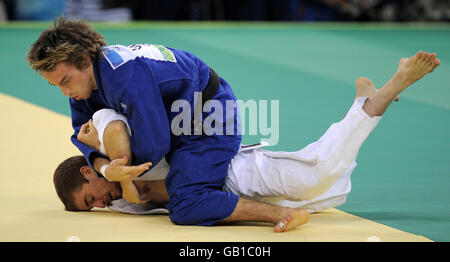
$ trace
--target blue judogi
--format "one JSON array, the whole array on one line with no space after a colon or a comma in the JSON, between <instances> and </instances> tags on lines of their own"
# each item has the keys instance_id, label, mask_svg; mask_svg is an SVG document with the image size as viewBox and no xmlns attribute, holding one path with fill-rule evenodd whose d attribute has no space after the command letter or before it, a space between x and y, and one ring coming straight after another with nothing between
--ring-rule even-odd
<instances>
[{"instance_id":1,"label":"blue judogi","mask_svg":"<svg viewBox=\"0 0 450 262\"><path fill-rule=\"evenodd\" d=\"M211 225L231 215L238 201L238 196L232 193L221 191L231 158L236 156L242 138L236 132L232 135L185 135L176 136L171 133L171 121L179 112L171 112L172 102L181 99L188 101L193 111L194 105L194 92L202 92L208 83L210 70L208 65L190 53L157 45L133 45L128 47L116 45L103 48L103 58L93 62L94 72L98 89L93 91L91 97L86 100L70 100L73 127L75 131L71 139L84 155L91 166L95 157L106 157L78 141L76 137L82 124L86 123L98 109L111 108L126 116L132 131L130 138L134 166L149 161L156 164L165 156L171 167L166 180L166 185L170 199L169 208L171 221L180 224ZM220 101L225 110L225 100L237 100L229 85L222 79L214 99ZM233 108L232 119L236 131L238 125L237 108ZM226 117L223 120L224 134ZM210 113L203 113L204 118ZM229 117L229 113L223 113Z\"/></svg>"}]
</instances>

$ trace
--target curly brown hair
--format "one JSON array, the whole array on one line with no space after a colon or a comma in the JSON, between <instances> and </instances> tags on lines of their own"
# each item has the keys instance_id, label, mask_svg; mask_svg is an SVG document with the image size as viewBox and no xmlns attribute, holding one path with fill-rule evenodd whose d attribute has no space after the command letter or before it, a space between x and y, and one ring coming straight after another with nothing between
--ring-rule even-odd
<instances>
[{"instance_id":1,"label":"curly brown hair","mask_svg":"<svg viewBox=\"0 0 450 262\"><path fill-rule=\"evenodd\" d=\"M77 191L81 189L84 184L90 182L80 173L80 168L88 165L88 164L84 156L78 155L69 158L59 164L54 173L53 180L56 191L58 196L65 206L65 210L70 211L79 211L74 202L74 198L73 194Z\"/></svg>"},{"instance_id":2,"label":"curly brown hair","mask_svg":"<svg viewBox=\"0 0 450 262\"><path fill-rule=\"evenodd\" d=\"M37 41L32 44L26 58L32 69L40 73L53 71L58 63L63 62L67 62L72 64L80 70L85 68L91 64L87 59L89 57L94 61L100 60L101 54L101 48L106 45L103 36L97 32L87 23L80 21L71 21L60 17L54 21L53 27L41 33Z\"/></svg>"}]
</instances>

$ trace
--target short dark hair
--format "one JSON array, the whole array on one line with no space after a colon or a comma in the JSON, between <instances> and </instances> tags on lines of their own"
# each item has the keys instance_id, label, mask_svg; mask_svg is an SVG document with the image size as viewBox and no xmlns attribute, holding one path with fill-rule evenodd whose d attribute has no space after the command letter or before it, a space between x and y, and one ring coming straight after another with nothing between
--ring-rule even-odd
<instances>
[{"instance_id":1,"label":"short dark hair","mask_svg":"<svg viewBox=\"0 0 450 262\"><path fill-rule=\"evenodd\" d=\"M75 205L73 194L77 191L82 189L80 188L86 183L90 182L84 177L80 171L81 167L88 166L88 164L84 156L79 155L71 157L59 164L54 173L53 180L56 191L58 196L65 206L65 210L70 211L80 211Z\"/></svg>"},{"instance_id":2,"label":"short dark hair","mask_svg":"<svg viewBox=\"0 0 450 262\"><path fill-rule=\"evenodd\" d=\"M86 57L90 57L94 61L100 60L101 54L101 48L106 45L103 36L92 28L89 24L82 21L75 21L67 20L61 17L54 21L53 27L41 33L40 37L32 45L26 57L32 69L40 73L53 71L57 64L61 62L67 62L72 64L80 70L86 68L90 63L86 63Z\"/></svg>"}]
</instances>

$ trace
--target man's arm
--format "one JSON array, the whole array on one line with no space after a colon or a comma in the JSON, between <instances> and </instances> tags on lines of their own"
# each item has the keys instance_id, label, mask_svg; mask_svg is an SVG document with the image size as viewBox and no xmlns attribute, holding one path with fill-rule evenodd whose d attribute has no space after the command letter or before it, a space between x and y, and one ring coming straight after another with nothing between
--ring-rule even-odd
<instances>
[{"instance_id":1,"label":"man's arm","mask_svg":"<svg viewBox=\"0 0 450 262\"><path fill-rule=\"evenodd\" d=\"M95 158L93 165L96 170L100 172L101 167L104 165L109 165L105 172L105 176L110 180L119 180L121 185L123 198L132 203L144 203L148 201L144 200L140 200L139 193L132 181L132 179L147 169L136 167L125 167L131 164L131 150L126 127L124 122L119 120L120 121L112 121L105 126L105 130L102 130L103 136L103 142L107 155L113 160L112 162L107 159L101 158ZM78 134L78 140L85 144L88 144L92 147L100 148L100 139L97 131L91 119L89 122L84 124L81 128L82 131ZM125 168L132 169L132 174L128 177L115 171L120 171L121 166L124 170ZM121 175L123 176L116 176L116 173Z\"/></svg>"}]
</instances>

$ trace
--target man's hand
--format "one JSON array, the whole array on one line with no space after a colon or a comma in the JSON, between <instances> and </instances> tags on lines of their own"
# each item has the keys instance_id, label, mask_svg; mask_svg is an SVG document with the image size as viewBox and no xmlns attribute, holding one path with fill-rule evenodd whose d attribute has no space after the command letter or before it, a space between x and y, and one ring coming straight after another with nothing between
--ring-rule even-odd
<instances>
[{"instance_id":1,"label":"man's hand","mask_svg":"<svg viewBox=\"0 0 450 262\"><path fill-rule=\"evenodd\" d=\"M136 166L126 166L128 159L125 155L123 158L113 160L105 170L105 176L111 181L130 181L134 179L144 172L144 171L148 170L153 163L149 162Z\"/></svg>"},{"instance_id":2,"label":"man's hand","mask_svg":"<svg viewBox=\"0 0 450 262\"><path fill-rule=\"evenodd\" d=\"M100 142L98 138L98 134L96 128L94 127L92 119L86 123L82 125L80 130L77 136L77 139L81 142L98 151L100 150Z\"/></svg>"}]
</instances>

